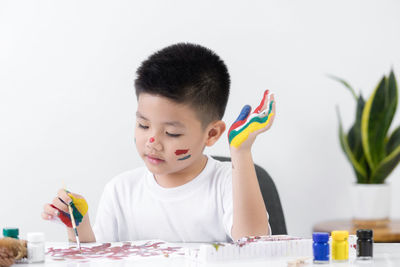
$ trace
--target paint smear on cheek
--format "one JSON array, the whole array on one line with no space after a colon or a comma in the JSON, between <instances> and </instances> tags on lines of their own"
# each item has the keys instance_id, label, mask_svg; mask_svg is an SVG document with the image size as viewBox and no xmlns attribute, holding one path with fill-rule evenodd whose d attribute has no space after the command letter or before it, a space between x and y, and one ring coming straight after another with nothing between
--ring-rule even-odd
<instances>
[{"instance_id":1,"label":"paint smear on cheek","mask_svg":"<svg viewBox=\"0 0 400 267\"><path fill-rule=\"evenodd\" d=\"M188 149L183 149L179 150L176 150L175 153L176 155L180 155L185 154L190 150Z\"/></svg>"},{"instance_id":2,"label":"paint smear on cheek","mask_svg":"<svg viewBox=\"0 0 400 267\"><path fill-rule=\"evenodd\" d=\"M188 155L184 157L177 160L185 160L191 157L191 155Z\"/></svg>"},{"instance_id":3,"label":"paint smear on cheek","mask_svg":"<svg viewBox=\"0 0 400 267\"><path fill-rule=\"evenodd\" d=\"M190 150L188 149L183 149L179 150L176 150L175 153L176 155L180 155L185 154ZM185 160L191 157L191 155L187 155L182 158L177 159L179 160Z\"/></svg>"}]
</instances>

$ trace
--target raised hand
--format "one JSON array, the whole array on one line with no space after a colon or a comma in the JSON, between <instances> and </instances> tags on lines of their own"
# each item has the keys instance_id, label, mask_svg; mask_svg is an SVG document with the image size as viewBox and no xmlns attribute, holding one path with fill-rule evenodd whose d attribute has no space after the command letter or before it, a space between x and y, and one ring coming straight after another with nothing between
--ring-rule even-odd
<instances>
[{"instance_id":1,"label":"raised hand","mask_svg":"<svg viewBox=\"0 0 400 267\"><path fill-rule=\"evenodd\" d=\"M242 109L241 112L236 120L231 126L228 132L228 140L231 147L238 148L250 148L254 141L257 135L268 130L271 126L273 122L275 115L275 103L273 94L269 94L269 90L266 90L260 104L254 111L250 116L251 108L249 105L245 105Z\"/></svg>"}]
</instances>

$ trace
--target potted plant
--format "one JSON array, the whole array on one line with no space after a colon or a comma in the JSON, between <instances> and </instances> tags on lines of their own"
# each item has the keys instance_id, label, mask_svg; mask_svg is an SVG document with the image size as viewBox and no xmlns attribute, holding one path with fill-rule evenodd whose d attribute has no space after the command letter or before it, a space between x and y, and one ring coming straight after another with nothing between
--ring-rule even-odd
<instances>
[{"instance_id":1,"label":"potted plant","mask_svg":"<svg viewBox=\"0 0 400 267\"><path fill-rule=\"evenodd\" d=\"M363 220L383 220L389 218L390 206L390 185L384 182L400 161L400 126L389 132L389 130L397 107L398 97L398 93L396 80L392 70L389 75L382 78L369 98L365 101L361 93L357 95L354 89L345 81L337 77L332 76L330 77L338 81L348 88L353 95L357 103L355 121L347 133L343 129L339 109L337 109L339 124L339 138L342 149L350 162L356 175L357 181L354 185L353 202L353 215L354 219Z\"/></svg>"}]
</instances>

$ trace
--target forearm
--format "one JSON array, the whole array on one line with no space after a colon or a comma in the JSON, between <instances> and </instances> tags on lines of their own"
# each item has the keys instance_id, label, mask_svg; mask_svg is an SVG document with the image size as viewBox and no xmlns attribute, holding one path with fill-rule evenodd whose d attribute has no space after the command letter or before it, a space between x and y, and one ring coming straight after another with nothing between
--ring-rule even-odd
<instances>
[{"instance_id":1,"label":"forearm","mask_svg":"<svg viewBox=\"0 0 400 267\"><path fill-rule=\"evenodd\" d=\"M232 173L233 183L233 218L232 237L236 240L246 236L265 235L269 234L268 219L265 206L258 182L251 153L251 150L239 151L233 148L231 150L231 154L233 169Z\"/></svg>"},{"instance_id":2,"label":"forearm","mask_svg":"<svg viewBox=\"0 0 400 267\"><path fill-rule=\"evenodd\" d=\"M79 241L83 243L97 242L94 233L90 224L89 216L87 213L83 218L82 222L77 227L77 229L79 237ZM69 241L74 242L76 241L74 229L72 228L67 228L68 237Z\"/></svg>"}]
</instances>

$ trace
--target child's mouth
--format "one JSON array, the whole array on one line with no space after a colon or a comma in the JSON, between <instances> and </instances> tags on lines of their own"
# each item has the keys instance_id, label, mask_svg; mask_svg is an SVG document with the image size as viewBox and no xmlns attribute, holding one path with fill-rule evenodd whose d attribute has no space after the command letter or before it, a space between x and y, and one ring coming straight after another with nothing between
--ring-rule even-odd
<instances>
[{"instance_id":1,"label":"child's mouth","mask_svg":"<svg viewBox=\"0 0 400 267\"><path fill-rule=\"evenodd\" d=\"M157 158L147 155L146 156L146 157L148 161L149 162L153 164L159 164L163 162L164 162L164 160Z\"/></svg>"}]
</instances>

